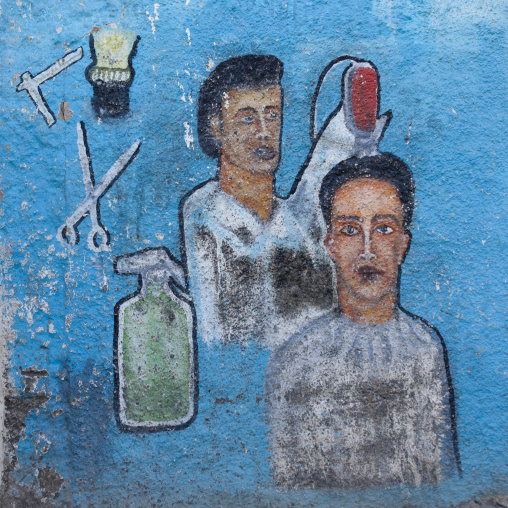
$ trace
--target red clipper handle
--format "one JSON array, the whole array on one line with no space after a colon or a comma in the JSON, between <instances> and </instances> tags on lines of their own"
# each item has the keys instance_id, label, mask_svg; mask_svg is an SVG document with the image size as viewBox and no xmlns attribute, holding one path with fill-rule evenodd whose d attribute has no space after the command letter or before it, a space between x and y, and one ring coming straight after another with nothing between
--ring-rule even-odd
<instances>
[{"instance_id":1,"label":"red clipper handle","mask_svg":"<svg viewBox=\"0 0 508 508\"><path fill-rule=\"evenodd\" d=\"M361 66L350 70L353 74L351 81L351 95L350 99L355 126L362 131L373 132L375 128L378 110L378 77L375 69L369 66Z\"/></svg>"}]
</instances>

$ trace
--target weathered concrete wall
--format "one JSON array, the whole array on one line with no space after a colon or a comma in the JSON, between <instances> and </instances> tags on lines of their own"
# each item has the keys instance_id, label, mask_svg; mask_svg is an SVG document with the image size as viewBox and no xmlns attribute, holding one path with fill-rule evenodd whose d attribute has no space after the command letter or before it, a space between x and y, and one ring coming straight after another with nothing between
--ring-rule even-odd
<instances>
[{"instance_id":1,"label":"weathered concrete wall","mask_svg":"<svg viewBox=\"0 0 508 508\"><path fill-rule=\"evenodd\" d=\"M508 278L506 251L507 103L506 10L505 1L374 0L370 2L303 0L129 2L1 0L0 137L1 166L0 219L0 425L2 429L2 506L451 506L477 499L489 505L506 506L507 445L506 286ZM437 334L423 325L399 324L359 331L334 319L293 337L320 312L337 305L348 278L336 285L330 254L340 249L340 242L323 247L324 227L317 197L322 179L335 164L359 151L359 120L353 111L324 122L340 103L343 65L333 69L323 83L317 104L317 128L328 125L316 146L309 136L311 106L320 74L329 63L343 54L374 63L381 86L379 115L390 109L394 115L379 146L408 163L416 186L411 248L404 261L403 249L394 267L401 266L400 306L437 327L448 349L446 358ZM216 125L209 116L211 136L238 149L240 161L256 156L260 172L227 168L223 151L221 174L234 176L183 198L217 173L217 160L205 155L197 107L201 86L222 61L245 54L274 55L284 63L283 96L264 80L251 95L223 94ZM228 136L228 111L242 102L272 108L243 115L243 126L259 122L259 132L248 131L243 146L238 129ZM156 267L119 257L155 247ZM153 292L135 306L126 297L137 291L139 272ZM376 273L352 273L369 286L388 273L380 264ZM314 156L290 201L287 197L311 149ZM240 221L234 239L219 222ZM62 227L73 215L79 235L72 243L71 228ZM36 76L66 55L41 84ZM110 236L87 237L94 222ZM271 172L278 164L274 185L279 198L271 200ZM354 360L344 348L362 339ZM128 149L105 183L100 179ZM91 182L86 177L88 154L93 168ZM368 246L379 261L387 252ZM97 82L115 84L105 95ZM382 357L385 337L393 356ZM172 294L163 285L172 276ZM215 227L202 217L213 214Z\"/></svg>"}]
</instances>

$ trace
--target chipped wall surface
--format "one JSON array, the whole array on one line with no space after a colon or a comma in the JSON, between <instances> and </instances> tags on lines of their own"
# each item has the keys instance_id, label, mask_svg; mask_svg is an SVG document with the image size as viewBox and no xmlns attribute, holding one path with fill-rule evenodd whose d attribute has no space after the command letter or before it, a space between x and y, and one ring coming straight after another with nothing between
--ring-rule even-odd
<instances>
[{"instance_id":1,"label":"chipped wall surface","mask_svg":"<svg viewBox=\"0 0 508 508\"><path fill-rule=\"evenodd\" d=\"M458 506L475 499L491 506L507 506L508 381L507 350L506 136L507 110L506 6L504 1L373 0L369 2L310 0L183 0L155 3L85 0L78 2L3 0L0 5L1 46L0 89L0 347L1 505L6 507L55 506ZM378 148L405 161L406 166L378 154ZM346 170L361 174L337 185ZM321 214L329 198L330 222ZM412 221L406 209L415 200Z\"/></svg>"}]
</instances>

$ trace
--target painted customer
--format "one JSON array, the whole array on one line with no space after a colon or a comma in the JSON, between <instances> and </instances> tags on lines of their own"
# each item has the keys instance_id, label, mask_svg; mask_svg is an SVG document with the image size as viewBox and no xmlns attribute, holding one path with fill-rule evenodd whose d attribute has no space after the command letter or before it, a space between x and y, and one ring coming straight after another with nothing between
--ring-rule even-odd
<instances>
[{"instance_id":1,"label":"painted customer","mask_svg":"<svg viewBox=\"0 0 508 508\"><path fill-rule=\"evenodd\" d=\"M399 283L401 266L408 251L411 239L410 225L414 206L414 181L410 170L404 162L388 153L362 158L352 158L337 165L324 179L320 194L321 206L328 229L325 242L327 251L336 266L339 307L305 326L270 358L266 379L273 475L278 483L287 487L302 488L334 487L351 488L400 483L435 483L460 468L455 422L453 392L445 345L438 331L422 319L405 311L399 303Z\"/></svg>"}]
</instances>

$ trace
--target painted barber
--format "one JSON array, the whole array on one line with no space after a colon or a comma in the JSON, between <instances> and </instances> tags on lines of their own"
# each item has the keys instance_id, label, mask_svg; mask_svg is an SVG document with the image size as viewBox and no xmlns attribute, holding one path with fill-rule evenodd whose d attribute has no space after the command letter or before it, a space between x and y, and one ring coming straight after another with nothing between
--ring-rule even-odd
<instances>
[{"instance_id":1,"label":"painted barber","mask_svg":"<svg viewBox=\"0 0 508 508\"><path fill-rule=\"evenodd\" d=\"M325 244L328 254L335 264L337 274L338 308L306 325L270 358L266 379L273 474L278 484L293 488L354 488L397 483L435 483L460 468L455 426L454 398L445 345L438 331L422 319L402 309L399 302L399 281L401 266L409 248L411 237L410 227L414 204L414 183L411 171L403 161L387 152L373 156L349 159L338 164L323 180L320 195L321 206L327 229Z\"/></svg>"},{"instance_id":2,"label":"painted barber","mask_svg":"<svg viewBox=\"0 0 508 508\"><path fill-rule=\"evenodd\" d=\"M324 227L320 216L318 196L321 179L333 165L351 156L355 150L355 137L346 126L343 110L339 108L331 115L321 135L314 145L306 167L300 174L299 184L287 200L274 195L275 172L280 161L283 96L282 84L283 63L272 55L247 55L222 62L210 74L201 87L198 104L198 129L200 145L205 154L218 160L217 177L200 186L183 200L182 217L190 292L196 306L200 336L207 342L218 340L222 342L256 340L269 347L275 347L307 321L332 308L335 302L334 267L318 240ZM375 111L374 120L378 127L374 137L379 140L387 119L383 117L377 119Z\"/></svg>"}]
</instances>

